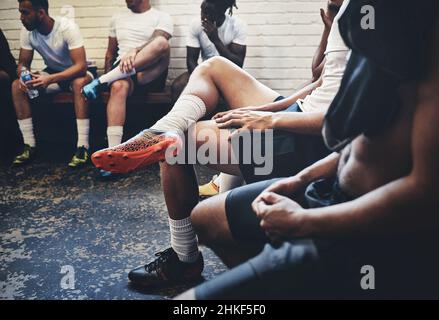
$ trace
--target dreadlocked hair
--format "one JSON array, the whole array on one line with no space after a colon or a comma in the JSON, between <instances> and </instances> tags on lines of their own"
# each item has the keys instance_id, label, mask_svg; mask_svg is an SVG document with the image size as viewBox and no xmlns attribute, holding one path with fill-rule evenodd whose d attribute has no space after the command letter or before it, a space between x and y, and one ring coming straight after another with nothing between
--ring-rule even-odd
<instances>
[{"instance_id":1,"label":"dreadlocked hair","mask_svg":"<svg viewBox=\"0 0 439 320\"><path fill-rule=\"evenodd\" d=\"M206 1L215 5L221 8L228 9L228 12L231 17L233 14L233 8L239 9L238 8L236 4L236 0L206 0Z\"/></svg>"}]
</instances>

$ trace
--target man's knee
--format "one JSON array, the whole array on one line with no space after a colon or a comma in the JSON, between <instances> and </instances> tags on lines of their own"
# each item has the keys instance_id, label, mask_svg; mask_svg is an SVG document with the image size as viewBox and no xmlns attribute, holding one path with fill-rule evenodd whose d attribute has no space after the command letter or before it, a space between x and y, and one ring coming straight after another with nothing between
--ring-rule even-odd
<instances>
[{"instance_id":1,"label":"man's knee","mask_svg":"<svg viewBox=\"0 0 439 320\"><path fill-rule=\"evenodd\" d=\"M123 81L116 81L111 85L111 89L110 91L112 96L116 95L117 96L121 96L119 95L125 96L128 94L129 90L129 84L127 81L121 80Z\"/></svg>"},{"instance_id":2,"label":"man's knee","mask_svg":"<svg viewBox=\"0 0 439 320\"><path fill-rule=\"evenodd\" d=\"M191 218L192 224L197 235L199 243L208 246L212 243L215 237L214 232L210 232L210 225L208 217L209 215L209 208L202 201L191 211Z\"/></svg>"},{"instance_id":3,"label":"man's knee","mask_svg":"<svg viewBox=\"0 0 439 320\"><path fill-rule=\"evenodd\" d=\"M166 38L162 37L157 37L151 44L153 47L154 45L154 51L158 52L161 55L168 54L166 53L170 52L170 46L169 42Z\"/></svg>"},{"instance_id":4,"label":"man's knee","mask_svg":"<svg viewBox=\"0 0 439 320\"><path fill-rule=\"evenodd\" d=\"M20 88L20 80L17 79L12 82L12 91L14 94L19 93L23 93Z\"/></svg>"},{"instance_id":5,"label":"man's knee","mask_svg":"<svg viewBox=\"0 0 439 320\"><path fill-rule=\"evenodd\" d=\"M208 247L213 247L221 245L227 242L229 237L229 233L228 224L225 213L224 213L222 208L225 206L221 204L225 201L225 193L216 197L202 201L191 211L191 220L195 231L198 237L200 243Z\"/></svg>"},{"instance_id":6,"label":"man's knee","mask_svg":"<svg viewBox=\"0 0 439 320\"><path fill-rule=\"evenodd\" d=\"M90 82L90 78L86 76L87 77L82 77L74 79L72 82L72 89L74 93L80 93L83 87L89 83Z\"/></svg>"}]
</instances>

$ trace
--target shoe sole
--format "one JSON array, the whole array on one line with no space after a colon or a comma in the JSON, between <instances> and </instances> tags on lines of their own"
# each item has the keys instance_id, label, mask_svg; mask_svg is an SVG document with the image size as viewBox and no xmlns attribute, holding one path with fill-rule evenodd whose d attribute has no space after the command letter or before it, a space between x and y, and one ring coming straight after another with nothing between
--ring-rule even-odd
<instances>
[{"instance_id":1,"label":"shoe sole","mask_svg":"<svg viewBox=\"0 0 439 320\"><path fill-rule=\"evenodd\" d=\"M92 161L96 168L113 173L129 173L139 168L165 160L166 151L169 146L178 144L178 140L175 138L165 138L164 140L143 150L132 152L121 152L109 150L96 151L91 157ZM178 148L177 148L172 155L176 156Z\"/></svg>"}]
</instances>

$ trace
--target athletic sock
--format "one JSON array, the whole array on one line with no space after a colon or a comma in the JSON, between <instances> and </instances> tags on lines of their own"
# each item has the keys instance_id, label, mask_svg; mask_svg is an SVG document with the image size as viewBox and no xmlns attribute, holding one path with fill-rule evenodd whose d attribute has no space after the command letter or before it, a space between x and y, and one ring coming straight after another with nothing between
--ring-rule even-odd
<instances>
[{"instance_id":1,"label":"athletic sock","mask_svg":"<svg viewBox=\"0 0 439 320\"><path fill-rule=\"evenodd\" d=\"M23 137L24 143L32 147L36 146L35 136L34 135L32 118L26 118L28 119L18 120L19 127Z\"/></svg>"},{"instance_id":2,"label":"athletic sock","mask_svg":"<svg viewBox=\"0 0 439 320\"><path fill-rule=\"evenodd\" d=\"M136 71L134 67L130 72L125 73L121 71L119 67L117 67L105 74L100 77L99 78L99 82L102 84L106 83L109 85L113 82L119 80L124 79L136 74Z\"/></svg>"},{"instance_id":3,"label":"athletic sock","mask_svg":"<svg viewBox=\"0 0 439 320\"><path fill-rule=\"evenodd\" d=\"M78 136L77 147L81 147L83 146L87 149L89 149L89 138L90 120L88 119L77 119L77 130Z\"/></svg>"},{"instance_id":4,"label":"athletic sock","mask_svg":"<svg viewBox=\"0 0 439 320\"><path fill-rule=\"evenodd\" d=\"M109 126L107 129L108 147L111 148L120 144L121 144L123 135L123 126Z\"/></svg>"},{"instance_id":5,"label":"athletic sock","mask_svg":"<svg viewBox=\"0 0 439 320\"><path fill-rule=\"evenodd\" d=\"M171 237L171 246L177 254L180 261L188 263L191 263L196 261L199 255L199 253L197 237L195 233L191 222L190 217L184 219L178 220L174 220L169 217L169 222Z\"/></svg>"}]
</instances>

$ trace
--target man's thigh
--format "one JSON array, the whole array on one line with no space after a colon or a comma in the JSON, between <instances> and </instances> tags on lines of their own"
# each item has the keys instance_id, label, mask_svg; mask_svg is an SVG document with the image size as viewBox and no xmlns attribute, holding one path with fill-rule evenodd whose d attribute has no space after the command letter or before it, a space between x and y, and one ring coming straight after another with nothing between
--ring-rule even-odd
<instances>
[{"instance_id":1,"label":"man's thigh","mask_svg":"<svg viewBox=\"0 0 439 320\"><path fill-rule=\"evenodd\" d=\"M211 77L220 93L231 109L249 106L257 106L267 104L272 102L280 95L257 80L247 72L238 66L226 59L221 57L215 57L204 62ZM197 76L197 72L195 70L191 77L192 78ZM206 84L200 83L194 83L197 86Z\"/></svg>"}]
</instances>

